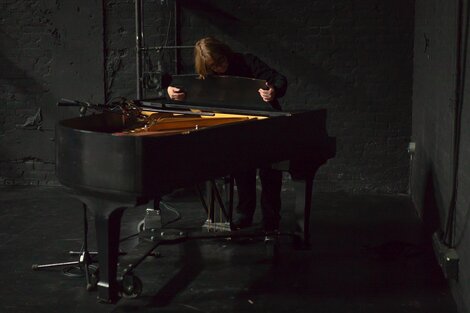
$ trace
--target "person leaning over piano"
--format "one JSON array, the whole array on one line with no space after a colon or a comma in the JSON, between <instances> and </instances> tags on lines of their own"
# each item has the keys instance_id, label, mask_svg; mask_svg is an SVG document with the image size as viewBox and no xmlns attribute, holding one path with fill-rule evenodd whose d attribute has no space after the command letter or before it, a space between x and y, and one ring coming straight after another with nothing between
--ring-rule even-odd
<instances>
[{"instance_id":1,"label":"person leaning over piano","mask_svg":"<svg viewBox=\"0 0 470 313\"><path fill-rule=\"evenodd\" d=\"M243 54L234 52L224 43L212 37L206 37L196 42L194 50L195 66L196 73L203 79L208 75L226 75L262 79L267 81L267 88L258 90L260 96L267 105L280 110L278 99L285 94L287 87L287 78L268 66L257 57L251 54ZM261 204L263 219L263 226L266 232L278 230L280 220L282 172L268 168L260 168L259 173L262 187L261 196ZM233 173L238 191L238 204L235 210L235 214L231 225L232 229L241 229L251 226L256 205L256 169L246 169L244 172ZM180 101L185 100L185 93L180 89L169 85L167 92L170 99Z\"/></svg>"}]
</instances>

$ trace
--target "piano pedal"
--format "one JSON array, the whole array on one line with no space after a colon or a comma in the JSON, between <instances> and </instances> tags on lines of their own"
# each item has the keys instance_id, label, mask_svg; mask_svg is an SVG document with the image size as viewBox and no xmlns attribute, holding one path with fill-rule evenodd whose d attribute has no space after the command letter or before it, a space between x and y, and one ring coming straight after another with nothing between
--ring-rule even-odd
<instances>
[{"instance_id":1,"label":"piano pedal","mask_svg":"<svg viewBox=\"0 0 470 313\"><path fill-rule=\"evenodd\" d=\"M229 222L213 222L209 219L208 218L202 226L202 228L209 232L225 231L229 231L231 230Z\"/></svg>"}]
</instances>

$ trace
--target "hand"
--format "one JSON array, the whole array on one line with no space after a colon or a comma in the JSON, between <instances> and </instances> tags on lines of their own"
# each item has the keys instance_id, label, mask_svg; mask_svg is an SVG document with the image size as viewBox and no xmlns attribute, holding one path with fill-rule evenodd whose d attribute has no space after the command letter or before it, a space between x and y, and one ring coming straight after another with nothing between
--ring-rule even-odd
<instances>
[{"instance_id":1,"label":"hand","mask_svg":"<svg viewBox=\"0 0 470 313\"><path fill-rule=\"evenodd\" d=\"M180 88L169 86L167 89L168 94L171 100L182 101L185 99L185 94Z\"/></svg>"},{"instance_id":2,"label":"hand","mask_svg":"<svg viewBox=\"0 0 470 313\"><path fill-rule=\"evenodd\" d=\"M266 89L259 89L258 91L264 102L269 102L275 99L276 95L276 91L272 85L268 83L266 83L266 86L270 89L264 90Z\"/></svg>"}]
</instances>

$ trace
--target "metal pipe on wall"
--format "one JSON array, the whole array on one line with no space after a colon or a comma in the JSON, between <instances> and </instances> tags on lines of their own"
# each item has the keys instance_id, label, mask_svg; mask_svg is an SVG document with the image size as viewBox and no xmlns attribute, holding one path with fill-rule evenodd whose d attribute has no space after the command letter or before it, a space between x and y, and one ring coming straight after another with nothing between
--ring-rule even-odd
<instances>
[{"instance_id":1,"label":"metal pipe on wall","mask_svg":"<svg viewBox=\"0 0 470 313\"><path fill-rule=\"evenodd\" d=\"M107 62L108 55L107 34L107 18L106 5L105 0L101 0L102 20L102 44L103 54L102 52L103 60L103 99L105 104L107 104L109 100L109 96L110 90L108 90L107 81L108 83Z\"/></svg>"},{"instance_id":2,"label":"metal pipe on wall","mask_svg":"<svg viewBox=\"0 0 470 313\"><path fill-rule=\"evenodd\" d=\"M178 46L179 40L179 7L178 0L174 0L174 46L169 46L165 45L158 47L145 47L144 38L144 13L143 4L144 0L135 0L135 19L136 41L136 98L141 100L144 96L143 79L143 55L146 51L168 49L174 49L174 74L178 74L180 70L179 63L179 49L191 49L195 46Z\"/></svg>"},{"instance_id":3,"label":"metal pipe on wall","mask_svg":"<svg viewBox=\"0 0 470 313\"><path fill-rule=\"evenodd\" d=\"M154 46L152 47L143 47L142 49L143 51L147 51L156 50L156 51L164 49L192 49L195 47L193 46Z\"/></svg>"},{"instance_id":4,"label":"metal pipe on wall","mask_svg":"<svg viewBox=\"0 0 470 313\"><path fill-rule=\"evenodd\" d=\"M178 26L179 9L178 0L174 0L174 46L178 48L179 38ZM175 63L175 74L179 74L179 49L176 48L174 51Z\"/></svg>"},{"instance_id":5,"label":"metal pipe on wall","mask_svg":"<svg viewBox=\"0 0 470 313\"><path fill-rule=\"evenodd\" d=\"M142 0L135 0L135 18L136 40L136 98L140 100L143 96L142 75L142 48L144 44L143 41L143 9Z\"/></svg>"}]
</instances>

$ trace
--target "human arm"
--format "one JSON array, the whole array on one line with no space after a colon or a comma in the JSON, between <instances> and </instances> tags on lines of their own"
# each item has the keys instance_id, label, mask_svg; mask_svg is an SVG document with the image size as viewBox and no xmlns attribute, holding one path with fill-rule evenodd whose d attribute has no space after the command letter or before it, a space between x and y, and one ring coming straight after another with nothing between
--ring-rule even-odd
<instances>
[{"instance_id":1,"label":"human arm","mask_svg":"<svg viewBox=\"0 0 470 313\"><path fill-rule=\"evenodd\" d=\"M267 83L266 82L267 89L262 89L261 87L258 91L262 99L266 102L270 102L276 99L276 90L271 84Z\"/></svg>"},{"instance_id":2,"label":"human arm","mask_svg":"<svg viewBox=\"0 0 470 313\"><path fill-rule=\"evenodd\" d=\"M265 63L255 56L251 54L245 54L245 60L251 71L254 78L266 80L268 89L260 89L259 92L264 101L270 102L285 95L287 88L287 81L286 77L270 67Z\"/></svg>"},{"instance_id":3,"label":"human arm","mask_svg":"<svg viewBox=\"0 0 470 313\"><path fill-rule=\"evenodd\" d=\"M186 95L182 89L177 87L169 86L167 89L168 96L171 100L182 101L184 100Z\"/></svg>"}]
</instances>

